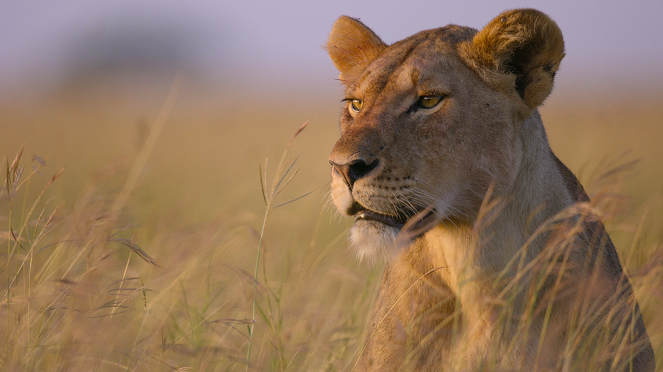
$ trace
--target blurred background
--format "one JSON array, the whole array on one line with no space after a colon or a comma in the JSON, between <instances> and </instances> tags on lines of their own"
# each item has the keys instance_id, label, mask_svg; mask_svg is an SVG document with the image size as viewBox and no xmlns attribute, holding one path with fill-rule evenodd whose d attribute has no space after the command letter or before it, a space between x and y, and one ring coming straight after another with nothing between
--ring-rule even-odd
<instances>
[{"instance_id":1,"label":"blurred background","mask_svg":"<svg viewBox=\"0 0 663 372\"><path fill-rule=\"evenodd\" d=\"M307 176L298 178L302 191L323 190L327 181L328 165L326 159L338 133L337 120L342 90L332 63L322 47L336 18L343 14L359 18L390 44L421 30L453 23L480 28L506 8L535 7L550 15L559 24L565 36L567 55L557 76L556 87L541 111L555 152L576 172L593 167L603 158L621 157L626 150L630 159L641 159L636 182L630 183L638 204L663 188L661 133L663 109L663 2L656 0L624 1L549 1L381 2L235 1L67 1L51 2L3 2L0 25L0 149L10 157L23 145L29 155L40 155L51 167L67 166L63 189L68 198L74 198L84 181L100 167L115 159L133 159L142 136L154 121L178 70L185 75L182 91L151 158L144 180L152 204L169 208L185 201L193 215L206 219L222 209L242 208L248 200L260 201L257 164L269 154L277 156L295 129L309 118L312 122L293 149Z\"/></svg>"},{"instance_id":2,"label":"blurred background","mask_svg":"<svg viewBox=\"0 0 663 372\"><path fill-rule=\"evenodd\" d=\"M0 237L9 244L0 252L0 287L8 289L0 305L0 351L0 370L173 370L192 366L197 370L350 370L380 276L380 267L357 262L347 249L346 232L351 221L334 213L328 198L329 153L339 134L338 119L343 91L332 63L323 47L336 18L343 14L359 18L389 44L422 30L454 23L479 29L506 8L536 7L555 19L565 35L566 53L552 94L540 110L554 151L578 176L592 197L606 194L602 174L621 186L627 201L608 213L608 228L634 286L659 360L663 352L662 286L663 156L663 4L662 0L611 1L328 1L56 1L0 1L0 154L7 157L8 166L23 147L24 182L34 167L39 170L15 192L0 192ZM147 138L178 74L184 76L179 95L125 205L116 201ZM311 121L293 142L286 157L300 171L275 200L273 206L309 194L293 203L272 210L263 235L265 212L260 173L264 168L269 189L285 147L301 124ZM152 267L134 255L134 242L161 265ZM40 199L41 188L63 166L65 171ZM610 169L638 160L625 176ZM108 211L123 205L118 221ZM252 340L248 324L256 324Z\"/></svg>"}]
</instances>

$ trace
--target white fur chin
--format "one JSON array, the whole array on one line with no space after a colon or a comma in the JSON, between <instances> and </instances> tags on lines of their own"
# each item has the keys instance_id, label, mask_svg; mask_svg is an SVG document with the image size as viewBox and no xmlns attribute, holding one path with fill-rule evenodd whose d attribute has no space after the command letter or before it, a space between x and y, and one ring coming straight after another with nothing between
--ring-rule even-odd
<instances>
[{"instance_id":1,"label":"white fur chin","mask_svg":"<svg viewBox=\"0 0 663 372\"><path fill-rule=\"evenodd\" d=\"M396 239L400 230L393 227L389 226L373 221L357 221L354 226L350 229L350 246L355 252L360 262L365 260L370 264L375 264L381 262L387 262L396 256L402 248L396 244Z\"/></svg>"}]
</instances>

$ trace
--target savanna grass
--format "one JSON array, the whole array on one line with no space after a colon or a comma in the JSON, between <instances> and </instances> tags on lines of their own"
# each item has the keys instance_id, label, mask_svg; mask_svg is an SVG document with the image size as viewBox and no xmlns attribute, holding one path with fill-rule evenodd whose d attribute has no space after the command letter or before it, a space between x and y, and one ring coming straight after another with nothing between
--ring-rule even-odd
<instances>
[{"instance_id":1,"label":"savanna grass","mask_svg":"<svg viewBox=\"0 0 663 372\"><path fill-rule=\"evenodd\" d=\"M290 145L304 126L295 133L274 170L266 159L257 173L264 203L262 222L254 225L228 223L234 218L222 215L203 224L191 224L175 212L158 216L148 222L135 219L138 206L131 198L148 157L173 104L178 89L176 83L131 168L114 162L97 173L71 205L61 202L53 188L68 173L50 168L39 156L28 160L22 151L6 160L0 194L0 285L3 293L0 307L0 371L351 371L362 346L362 330L380 278L380 269L358 265L347 251L346 233L324 233L332 212L325 207L316 215L300 214L293 225L314 226L304 239L292 238L301 232L287 229L280 219L300 203L322 204L326 196L297 191L292 199L282 192L297 173L294 161L289 160ZM492 301L502 309L500 321L507 325L516 293L536 294L543 282L531 279L543 275L551 278L559 296L577 283L565 283L565 256L570 252L574 226L560 221L600 218L609 228L640 306L660 367L663 354L663 250L659 233L661 224L648 209L655 210L661 206L651 201L639 215L627 215L620 189L630 167L605 164L586 185L593 202L577 204L532 234L559 229L556 248L548 250L525 266L518 255L514 260L515 279L504 282L504 291ZM560 365L560 370L590 370L607 357L600 354L601 343L609 341L602 329L590 329L594 309L580 302L568 355L582 355L577 364ZM516 328L516 337L523 337L537 314L553 315L552 301L531 302ZM487 224L499 210L501 201L487 199L481 220ZM593 344L578 342L589 333ZM412 287L424 282L426 273ZM447 321L458 322L457 313Z\"/></svg>"},{"instance_id":2,"label":"savanna grass","mask_svg":"<svg viewBox=\"0 0 663 372\"><path fill-rule=\"evenodd\" d=\"M7 163L1 198L4 245L2 283L2 370L96 371L197 370L205 371L256 370L351 370L361 346L361 332L380 270L362 274L344 253L344 235L322 247L315 247L315 236L308 247L275 247L269 244L268 227L271 219L292 200L279 200L280 192L297 173L285 150L270 186L263 166L260 170L266 212L260 230L244 226L229 228L214 221L202 226L187 226L170 215L150 226L136 226L125 209L117 209L118 196L122 191L113 180L126 177L121 168L109 166L92 179L76 203L69 209L48 194L54 182L65 175L59 170L48 176L42 159L25 160L22 153ZM623 209L623 200L617 193L622 172L615 168L587 188L595 191L591 203L578 204L541 229L567 228L556 242L567 249L548 250L527 265L516 256L517 275L494 302L504 309L502 321L507 322L513 295L520 292L537 293L542 282L531 278L543 274L553 277L561 295L575 283L564 282L564 258L572 247L563 242L576 231L573 226L559 223L571 215L615 221ZM663 272L663 249L660 244L644 238L644 216L632 226L626 221L611 225L631 232L632 245L619 252L642 309L658 359L662 358L660 313ZM568 355L584 355L579 365L560 366L560 370L589 370L606 358L595 343L608 342L603 330L582 328L591 323L593 309L586 304L577 312L576 343L569 344ZM551 311L551 307L532 303L519 325L517 335L524 335L536 313ZM492 213L499 213L499 202L487 203L483 211L487 222ZM590 345L578 342L589 333L595 342ZM306 252L304 257L293 258L295 250ZM322 213L317 225L326 223L327 214Z\"/></svg>"},{"instance_id":3,"label":"savanna grass","mask_svg":"<svg viewBox=\"0 0 663 372\"><path fill-rule=\"evenodd\" d=\"M48 169L40 158L26 160L21 152L6 164L4 185L0 196L2 239L5 244L2 279L3 297L0 310L3 316L0 366L1 370L96 371L198 370L204 371L247 370L338 370L346 366L357 344L376 275L360 276L338 264L337 258L332 266L323 259L345 249L342 235L318 247L316 235L303 247L275 247L267 236L268 220L307 194L288 200L280 194L298 172L287 156L289 143L277 167L272 184L267 181L268 159L260 170L265 210L263 223L259 230L249 226L226 227L216 219L204 226L191 226L171 215L140 227L132 219L130 195L141 167L141 154L128 172L118 163L105 168L90 180L77 201L70 208L58 202L51 189L63 174L62 169L49 176ZM316 226L325 224L329 214L321 212Z\"/></svg>"}]
</instances>

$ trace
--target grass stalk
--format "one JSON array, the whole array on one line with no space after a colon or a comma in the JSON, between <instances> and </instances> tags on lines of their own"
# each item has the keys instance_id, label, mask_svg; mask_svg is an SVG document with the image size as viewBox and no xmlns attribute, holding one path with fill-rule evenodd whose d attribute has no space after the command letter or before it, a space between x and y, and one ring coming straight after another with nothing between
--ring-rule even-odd
<instances>
[{"instance_id":1,"label":"grass stalk","mask_svg":"<svg viewBox=\"0 0 663 372\"><path fill-rule=\"evenodd\" d=\"M261 253L263 246L265 231L270 213L273 200L289 183L297 172L297 170L294 171L283 185L281 185L292 169L294 162L286 171L285 167L287 163L287 155L291 145L294 140L308 124L307 120L295 133L288 143L283 152L271 187L267 193L267 164L268 158L265 159L265 166L262 174L260 172L261 187L263 191L263 198L265 202L265 213L263 218L254 268L253 287L252 315L248 329L249 333L249 342L246 357L246 369L248 372L250 366L254 329L256 321L257 291L258 276Z\"/></svg>"}]
</instances>

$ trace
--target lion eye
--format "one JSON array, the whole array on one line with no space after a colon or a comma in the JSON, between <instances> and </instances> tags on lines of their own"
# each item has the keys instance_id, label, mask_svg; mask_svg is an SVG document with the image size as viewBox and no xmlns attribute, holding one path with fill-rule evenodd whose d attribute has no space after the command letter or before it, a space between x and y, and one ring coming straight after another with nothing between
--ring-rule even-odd
<instances>
[{"instance_id":1,"label":"lion eye","mask_svg":"<svg viewBox=\"0 0 663 372\"><path fill-rule=\"evenodd\" d=\"M419 98L419 102L420 106L427 109L431 108L435 106L441 101L442 97L423 96Z\"/></svg>"},{"instance_id":2,"label":"lion eye","mask_svg":"<svg viewBox=\"0 0 663 372\"><path fill-rule=\"evenodd\" d=\"M360 111L363 105L363 101L358 99L354 99L352 100L351 101L351 107L353 111L358 112Z\"/></svg>"}]
</instances>

